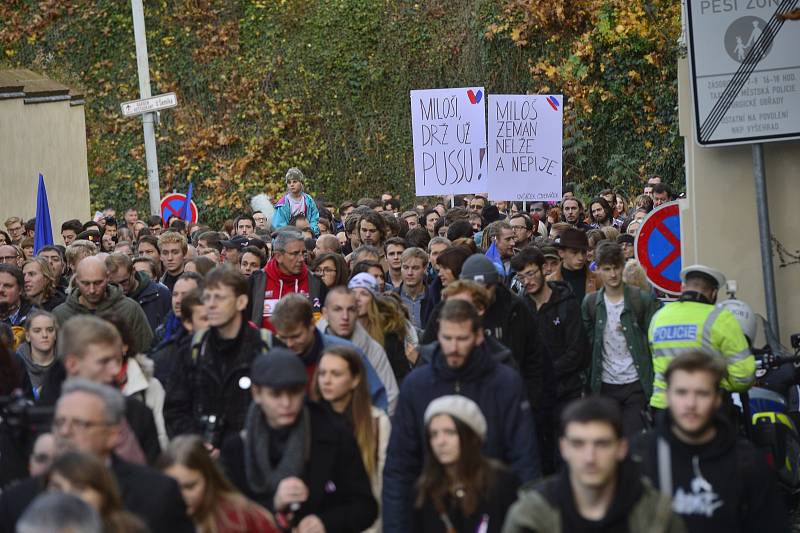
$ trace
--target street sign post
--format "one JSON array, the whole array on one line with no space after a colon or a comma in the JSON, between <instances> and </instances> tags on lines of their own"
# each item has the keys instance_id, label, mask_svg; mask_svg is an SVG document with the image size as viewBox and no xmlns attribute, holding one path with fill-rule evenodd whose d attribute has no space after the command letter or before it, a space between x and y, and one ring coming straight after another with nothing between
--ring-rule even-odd
<instances>
[{"instance_id":1,"label":"street sign post","mask_svg":"<svg viewBox=\"0 0 800 533\"><path fill-rule=\"evenodd\" d=\"M186 195L181 193L173 193L164 197L161 202L161 217L166 225L170 217L180 217L186 200ZM188 223L196 223L198 219L198 209L193 199L190 203L190 219L185 221Z\"/></svg>"},{"instance_id":2,"label":"street sign post","mask_svg":"<svg viewBox=\"0 0 800 533\"><path fill-rule=\"evenodd\" d=\"M123 115L127 117L134 116L157 111L163 109L172 108L177 106L177 97L175 93L171 92L159 95L149 98L124 102L120 106Z\"/></svg>"},{"instance_id":3,"label":"street sign post","mask_svg":"<svg viewBox=\"0 0 800 533\"><path fill-rule=\"evenodd\" d=\"M784 23L784 16L800 5L800 0L686 0L695 123L694 134L696 142L703 146L742 144L800 138L800 55L797 50L800 39L800 23Z\"/></svg>"},{"instance_id":4,"label":"street sign post","mask_svg":"<svg viewBox=\"0 0 800 533\"><path fill-rule=\"evenodd\" d=\"M680 272L682 268L680 222L680 211L678 202L671 202L662 205L655 209L644 219L635 239L634 247L636 258L644 269L648 279L657 289L670 294L677 295L681 293L681 285Z\"/></svg>"}]
</instances>

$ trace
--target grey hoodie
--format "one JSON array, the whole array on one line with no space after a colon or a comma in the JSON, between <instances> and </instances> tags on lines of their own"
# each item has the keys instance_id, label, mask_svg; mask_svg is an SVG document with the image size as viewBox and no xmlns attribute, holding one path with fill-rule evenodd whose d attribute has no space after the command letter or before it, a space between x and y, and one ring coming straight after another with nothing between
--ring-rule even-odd
<instances>
[{"instance_id":1,"label":"grey hoodie","mask_svg":"<svg viewBox=\"0 0 800 533\"><path fill-rule=\"evenodd\" d=\"M16 354L23 365L31 383L33 390L38 392L39 388L41 387L44 376L55 362L55 357L50 364L45 366L35 363L32 358L30 344L27 342L23 342L17 350Z\"/></svg>"}]
</instances>

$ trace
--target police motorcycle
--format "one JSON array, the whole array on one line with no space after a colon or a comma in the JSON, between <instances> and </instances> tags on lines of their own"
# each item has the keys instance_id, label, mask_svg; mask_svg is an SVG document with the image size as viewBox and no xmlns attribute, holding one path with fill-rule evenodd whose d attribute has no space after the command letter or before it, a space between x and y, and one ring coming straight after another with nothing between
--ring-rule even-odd
<instances>
[{"instance_id":1,"label":"police motorcycle","mask_svg":"<svg viewBox=\"0 0 800 533\"><path fill-rule=\"evenodd\" d=\"M800 334L791 335L792 352L780 344L766 320L761 316L754 313L745 302L731 298L718 304L732 312L739 322L750 344L756 360L756 373L754 386L746 393L732 395L734 402L743 413L745 422L744 433L764 455L767 462L775 468L779 483L784 492L791 496L800 495ZM765 343L761 348L755 346L756 338L763 338Z\"/></svg>"}]
</instances>

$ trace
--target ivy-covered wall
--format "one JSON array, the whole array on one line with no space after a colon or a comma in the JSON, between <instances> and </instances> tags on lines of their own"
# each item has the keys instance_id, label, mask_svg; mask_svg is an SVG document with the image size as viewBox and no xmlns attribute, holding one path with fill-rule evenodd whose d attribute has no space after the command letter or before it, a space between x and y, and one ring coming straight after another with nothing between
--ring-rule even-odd
<instances>
[{"instance_id":1,"label":"ivy-covered wall","mask_svg":"<svg viewBox=\"0 0 800 533\"><path fill-rule=\"evenodd\" d=\"M204 219L215 223L237 212L255 192L280 192L286 167L298 166L308 175L310 191L336 201L394 190L410 205L413 192L409 89L483 84L490 93L558 92L565 94L565 180L576 182L586 196L610 186L632 193L639 190L641 176L658 172L682 189L682 144L677 134L676 45L679 29L679 2L656 0L555 0L545 3L516 0L411 1L403 0L144 0L153 93L176 91L180 107L163 112L157 138L162 191L185 190L190 179ZM92 207L148 205L140 121L121 117L119 102L139 98L130 4L122 0L6 0L0 4L0 67L24 66L85 90Z\"/></svg>"}]
</instances>

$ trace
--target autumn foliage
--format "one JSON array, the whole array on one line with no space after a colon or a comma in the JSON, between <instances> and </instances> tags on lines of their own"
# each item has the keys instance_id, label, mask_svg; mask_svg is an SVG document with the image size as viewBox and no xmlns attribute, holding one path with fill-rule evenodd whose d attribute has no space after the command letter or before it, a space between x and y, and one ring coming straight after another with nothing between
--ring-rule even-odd
<instances>
[{"instance_id":1,"label":"autumn foliage","mask_svg":"<svg viewBox=\"0 0 800 533\"><path fill-rule=\"evenodd\" d=\"M277 193L283 186L282 175L290 165L305 170L311 190L335 201L393 190L409 201L414 192L408 90L419 88L484 85L488 92L521 93L551 92L565 94L565 179L577 182L586 195L611 186L632 192L643 175L658 172L674 183L682 181L682 144L677 132L676 58L679 52L679 1L557 0L545 3L528 0L406 1L398 0L144 0L153 93L176 91L180 107L163 112L157 134L162 191L184 191L191 180L204 219L215 222L236 212L257 192ZM140 121L121 117L118 103L139 97L130 6L126 0L5 0L0 3L0 56L4 67L25 66L85 91L91 192L93 205L146 206L146 186Z\"/></svg>"}]
</instances>

